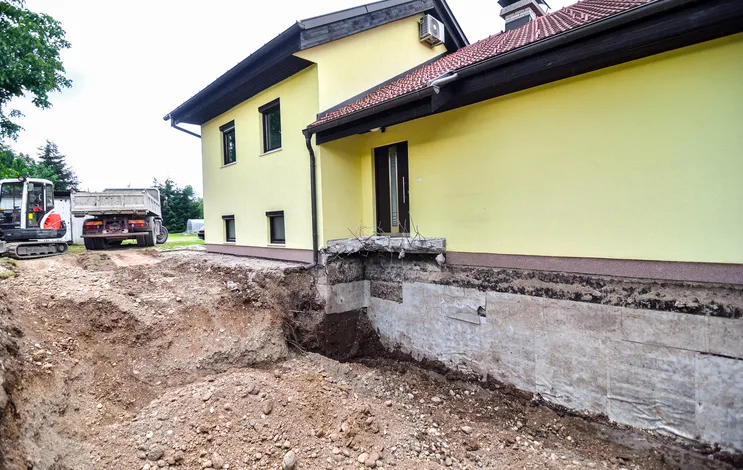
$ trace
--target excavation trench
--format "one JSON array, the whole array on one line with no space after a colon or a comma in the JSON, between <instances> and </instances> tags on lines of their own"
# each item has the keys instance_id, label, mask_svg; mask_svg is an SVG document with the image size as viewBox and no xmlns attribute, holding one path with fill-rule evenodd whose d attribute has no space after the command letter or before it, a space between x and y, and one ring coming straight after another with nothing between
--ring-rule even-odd
<instances>
[{"instance_id":1,"label":"excavation trench","mask_svg":"<svg viewBox=\"0 0 743 470\"><path fill-rule=\"evenodd\" d=\"M731 468L734 457L608 424L600 419L582 417L545 405L510 387L448 370L440 364L418 362L382 347L364 308L327 316L317 273L289 265L189 252L162 254L138 250L96 254L86 254L20 263L15 276L0 282L0 349L2 368L0 395L2 468L12 469L175 468L277 468L291 450L297 458L296 468L401 468L405 469L484 468Z\"/></svg>"}]
</instances>

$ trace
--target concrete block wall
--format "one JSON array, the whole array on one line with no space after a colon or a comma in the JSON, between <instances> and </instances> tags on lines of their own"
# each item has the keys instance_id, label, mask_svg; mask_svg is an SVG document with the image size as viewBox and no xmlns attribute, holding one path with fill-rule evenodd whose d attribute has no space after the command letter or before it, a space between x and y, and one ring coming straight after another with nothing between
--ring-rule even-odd
<instances>
[{"instance_id":1,"label":"concrete block wall","mask_svg":"<svg viewBox=\"0 0 743 470\"><path fill-rule=\"evenodd\" d=\"M728 449L743 450L743 355L740 346L743 330L742 320L671 312L664 312L495 292L418 282L403 282L401 303L370 296L368 315L386 347L410 353L415 357L439 360L453 368L490 376L570 409L605 415L615 422L722 445Z\"/></svg>"}]
</instances>

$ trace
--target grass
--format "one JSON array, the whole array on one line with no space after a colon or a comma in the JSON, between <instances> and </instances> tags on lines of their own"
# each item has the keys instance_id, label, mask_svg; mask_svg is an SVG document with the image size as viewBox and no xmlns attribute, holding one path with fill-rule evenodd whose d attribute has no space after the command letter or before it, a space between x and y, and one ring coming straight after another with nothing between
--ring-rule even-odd
<instances>
[{"instance_id":1,"label":"grass","mask_svg":"<svg viewBox=\"0 0 743 470\"><path fill-rule=\"evenodd\" d=\"M166 243L161 245L157 245L156 248L166 251L193 245L200 245L204 244L204 241L199 239L196 234L191 235L179 234L170 234ZM68 254L78 254L86 251L84 245L74 245L70 244L68 247ZM122 244L122 246L129 247L136 247L136 240L125 240Z\"/></svg>"}]
</instances>

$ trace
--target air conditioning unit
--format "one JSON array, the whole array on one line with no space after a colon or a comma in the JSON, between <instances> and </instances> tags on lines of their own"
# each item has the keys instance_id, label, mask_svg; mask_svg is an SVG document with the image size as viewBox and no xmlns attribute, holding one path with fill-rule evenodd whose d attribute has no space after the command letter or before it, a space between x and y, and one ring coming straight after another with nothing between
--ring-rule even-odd
<instances>
[{"instance_id":1,"label":"air conditioning unit","mask_svg":"<svg viewBox=\"0 0 743 470\"><path fill-rule=\"evenodd\" d=\"M420 22L420 41L425 42L433 46L439 45L445 43L445 28L443 23L430 15L425 15Z\"/></svg>"}]
</instances>

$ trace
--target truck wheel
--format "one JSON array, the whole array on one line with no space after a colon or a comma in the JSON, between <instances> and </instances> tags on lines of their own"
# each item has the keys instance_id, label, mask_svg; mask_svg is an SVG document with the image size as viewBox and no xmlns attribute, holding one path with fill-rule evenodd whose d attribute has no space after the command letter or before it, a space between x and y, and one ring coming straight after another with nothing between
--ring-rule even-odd
<instances>
[{"instance_id":1,"label":"truck wheel","mask_svg":"<svg viewBox=\"0 0 743 470\"><path fill-rule=\"evenodd\" d=\"M162 225L160 227L160 232L157 237L157 244L163 244L167 242L168 237L169 233L166 227Z\"/></svg>"},{"instance_id":2,"label":"truck wheel","mask_svg":"<svg viewBox=\"0 0 743 470\"><path fill-rule=\"evenodd\" d=\"M86 250L96 250L96 249L95 242L94 244L95 239L89 238L84 238L84 243Z\"/></svg>"},{"instance_id":3,"label":"truck wheel","mask_svg":"<svg viewBox=\"0 0 743 470\"><path fill-rule=\"evenodd\" d=\"M107 249L107 247L106 240L102 238L95 238L94 241L94 245L96 250L103 250Z\"/></svg>"}]
</instances>

